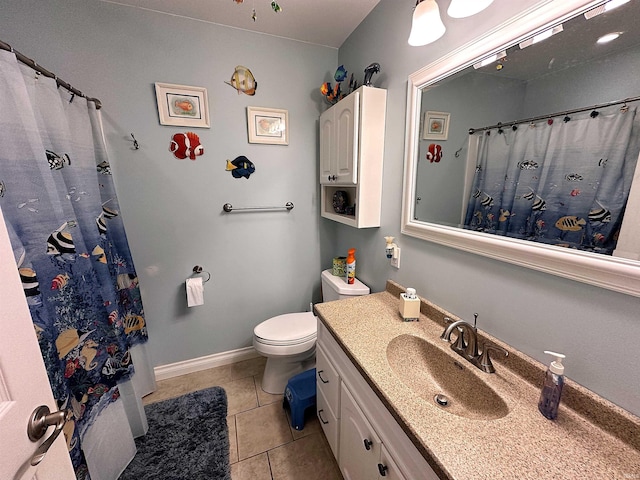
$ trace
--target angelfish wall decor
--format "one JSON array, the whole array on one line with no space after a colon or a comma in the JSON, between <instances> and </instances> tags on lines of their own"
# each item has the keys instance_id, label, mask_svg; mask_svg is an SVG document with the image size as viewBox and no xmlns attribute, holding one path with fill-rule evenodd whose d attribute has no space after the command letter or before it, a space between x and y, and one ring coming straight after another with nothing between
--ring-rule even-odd
<instances>
[{"instance_id":1,"label":"angelfish wall decor","mask_svg":"<svg viewBox=\"0 0 640 480\"><path fill-rule=\"evenodd\" d=\"M237 90L238 94L243 93L250 96L256 95L257 83L252 73L248 68L241 65L237 65L233 74L229 82L224 82Z\"/></svg>"},{"instance_id":2,"label":"angelfish wall decor","mask_svg":"<svg viewBox=\"0 0 640 480\"><path fill-rule=\"evenodd\" d=\"M173 135L169 148L176 158L181 159L191 158L191 160L195 160L197 156L203 155L204 151L204 148L201 144L198 135L192 132L188 132L184 133L178 133Z\"/></svg>"}]
</instances>

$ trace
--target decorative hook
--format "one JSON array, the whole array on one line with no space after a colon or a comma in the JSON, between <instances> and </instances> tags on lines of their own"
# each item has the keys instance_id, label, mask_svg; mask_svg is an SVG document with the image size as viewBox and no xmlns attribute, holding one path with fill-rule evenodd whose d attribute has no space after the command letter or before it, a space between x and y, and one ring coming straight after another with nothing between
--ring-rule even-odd
<instances>
[{"instance_id":1,"label":"decorative hook","mask_svg":"<svg viewBox=\"0 0 640 480\"><path fill-rule=\"evenodd\" d=\"M134 144L134 149L137 150L140 148L138 141L135 138L133 133L130 134L133 140Z\"/></svg>"},{"instance_id":2,"label":"decorative hook","mask_svg":"<svg viewBox=\"0 0 640 480\"><path fill-rule=\"evenodd\" d=\"M461 147L454 153L456 154L454 154L456 158L459 158L460 154L460 153L463 149L465 147Z\"/></svg>"}]
</instances>

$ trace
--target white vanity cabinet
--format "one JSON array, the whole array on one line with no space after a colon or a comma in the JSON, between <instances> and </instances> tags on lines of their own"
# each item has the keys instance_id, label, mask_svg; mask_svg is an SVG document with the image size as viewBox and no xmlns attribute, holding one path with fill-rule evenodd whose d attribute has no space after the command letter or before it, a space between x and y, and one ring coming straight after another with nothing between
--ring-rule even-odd
<instances>
[{"instance_id":1,"label":"white vanity cabinet","mask_svg":"<svg viewBox=\"0 0 640 480\"><path fill-rule=\"evenodd\" d=\"M320 117L320 168L319 173L321 188L321 216L358 228L379 227L380 221L386 105L386 90L373 87L362 86L324 112ZM339 213L334 209L334 195L339 191L348 198L347 205L354 206L353 212Z\"/></svg>"},{"instance_id":2,"label":"white vanity cabinet","mask_svg":"<svg viewBox=\"0 0 640 480\"><path fill-rule=\"evenodd\" d=\"M317 414L345 480L377 479L382 480L437 480L438 477L395 420L321 321L318 320L317 359L316 363L317 379Z\"/></svg>"},{"instance_id":3,"label":"white vanity cabinet","mask_svg":"<svg viewBox=\"0 0 640 480\"><path fill-rule=\"evenodd\" d=\"M338 420L340 413L340 377L328 358L322 347L317 346L316 351L316 375L317 397L316 401L317 411L317 415L329 444L337 460L339 454L338 447L339 436Z\"/></svg>"}]
</instances>

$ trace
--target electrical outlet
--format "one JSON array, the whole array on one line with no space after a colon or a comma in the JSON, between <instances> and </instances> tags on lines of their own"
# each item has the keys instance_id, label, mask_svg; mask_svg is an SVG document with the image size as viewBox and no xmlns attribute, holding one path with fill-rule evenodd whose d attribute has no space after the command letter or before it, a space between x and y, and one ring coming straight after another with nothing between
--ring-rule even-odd
<instances>
[{"instance_id":1,"label":"electrical outlet","mask_svg":"<svg viewBox=\"0 0 640 480\"><path fill-rule=\"evenodd\" d=\"M391 258L391 262L390 260L391 266L392 266L398 269L400 268L400 261L401 251L400 247L396 247L396 254L395 258Z\"/></svg>"}]
</instances>

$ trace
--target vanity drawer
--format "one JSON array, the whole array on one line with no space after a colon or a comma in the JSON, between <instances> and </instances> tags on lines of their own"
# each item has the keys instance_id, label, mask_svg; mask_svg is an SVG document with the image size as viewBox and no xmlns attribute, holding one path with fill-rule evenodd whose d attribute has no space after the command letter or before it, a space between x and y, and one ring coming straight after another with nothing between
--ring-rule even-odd
<instances>
[{"instance_id":1,"label":"vanity drawer","mask_svg":"<svg viewBox=\"0 0 640 480\"><path fill-rule=\"evenodd\" d=\"M316 350L316 378L317 390L324 395L328 405L335 417L339 418L340 407L339 403L340 387L340 378L338 373L330 361L326 353L319 345Z\"/></svg>"},{"instance_id":2,"label":"vanity drawer","mask_svg":"<svg viewBox=\"0 0 640 480\"><path fill-rule=\"evenodd\" d=\"M317 408L317 415L325 435L335 458L338 459L339 445L338 446L339 432L339 423L335 416L327 404L327 401L322 391L318 391L316 400Z\"/></svg>"}]
</instances>

